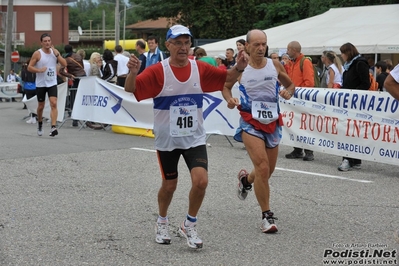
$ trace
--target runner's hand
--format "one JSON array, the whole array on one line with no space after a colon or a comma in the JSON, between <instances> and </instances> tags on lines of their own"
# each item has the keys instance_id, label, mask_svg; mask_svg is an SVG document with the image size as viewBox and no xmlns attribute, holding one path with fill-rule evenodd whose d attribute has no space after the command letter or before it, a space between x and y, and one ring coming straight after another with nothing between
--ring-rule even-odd
<instances>
[{"instance_id":1,"label":"runner's hand","mask_svg":"<svg viewBox=\"0 0 399 266\"><path fill-rule=\"evenodd\" d=\"M240 70L241 70L245 69L248 64L249 58L248 54L243 50L241 50L240 52L239 50L236 60L236 68Z\"/></svg>"},{"instance_id":2,"label":"runner's hand","mask_svg":"<svg viewBox=\"0 0 399 266\"><path fill-rule=\"evenodd\" d=\"M135 74L137 74L140 68L141 64L140 60L134 55L132 54L130 57L129 62L128 60L127 66L130 71L130 73Z\"/></svg>"},{"instance_id":3,"label":"runner's hand","mask_svg":"<svg viewBox=\"0 0 399 266\"><path fill-rule=\"evenodd\" d=\"M229 99L227 103L227 107L230 109L234 109L237 105L238 107L240 103L239 104L239 99L237 98L233 98L233 97Z\"/></svg>"}]
</instances>

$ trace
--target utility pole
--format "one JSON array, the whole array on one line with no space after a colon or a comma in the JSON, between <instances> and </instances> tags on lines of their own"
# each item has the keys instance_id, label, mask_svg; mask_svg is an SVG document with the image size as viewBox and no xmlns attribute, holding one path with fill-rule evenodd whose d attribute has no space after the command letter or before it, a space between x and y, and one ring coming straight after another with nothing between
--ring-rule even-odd
<instances>
[{"instance_id":1,"label":"utility pole","mask_svg":"<svg viewBox=\"0 0 399 266\"><path fill-rule=\"evenodd\" d=\"M115 45L119 45L120 33L120 25L119 8L119 0L116 0L115 13Z\"/></svg>"},{"instance_id":2,"label":"utility pole","mask_svg":"<svg viewBox=\"0 0 399 266\"><path fill-rule=\"evenodd\" d=\"M104 41L105 39L105 10L102 10L102 22L103 36Z\"/></svg>"},{"instance_id":3,"label":"utility pole","mask_svg":"<svg viewBox=\"0 0 399 266\"><path fill-rule=\"evenodd\" d=\"M4 80L6 80L6 78L11 68L11 53L12 47L11 49L12 43L12 39L13 19L13 0L8 0L7 13L7 21L6 32L5 45L4 66Z\"/></svg>"}]
</instances>

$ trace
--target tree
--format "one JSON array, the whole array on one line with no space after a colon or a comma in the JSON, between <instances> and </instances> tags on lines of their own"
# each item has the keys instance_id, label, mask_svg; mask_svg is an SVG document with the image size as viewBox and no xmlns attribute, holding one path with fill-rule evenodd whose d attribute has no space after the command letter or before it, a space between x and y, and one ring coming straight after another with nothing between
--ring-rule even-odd
<instances>
[{"instance_id":1,"label":"tree","mask_svg":"<svg viewBox=\"0 0 399 266\"><path fill-rule=\"evenodd\" d=\"M213 0L191 0L193 1L182 0L178 2L170 0L131 0L131 3L140 5L138 8L143 19L157 19L160 17L174 18L177 23L183 24L189 26L195 38L228 38L234 36L245 34L257 20L258 16L256 6L263 1L259 0L227 0L223 1Z\"/></svg>"},{"instance_id":2,"label":"tree","mask_svg":"<svg viewBox=\"0 0 399 266\"><path fill-rule=\"evenodd\" d=\"M155 19L162 17L171 18L171 23L176 22L190 27L195 38L209 38L224 39L246 34L247 30L255 28L265 29L296 21L323 13L334 7L342 7L396 3L397 0L223 0L190 0L129 0L129 3L138 6L132 9L127 10L126 25L134 23L140 20ZM103 9L105 13L105 29L115 29L115 5L109 0L80 0L69 8L70 29L77 29L78 25L85 29L89 29L91 19L93 29L102 29L103 15ZM125 3L123 0L119 0L121 11Z\"/></svg>"},{"instance_id":3,"label":"tree","mask_svg":"<svg viewBox=\"0 0 399 266\"><path fill-rule=\"evenodd\" d=\"M89 20L98 21L100 24L102 20L102 15L97 12L96 12L98 8L98 4L94 2L91 0L85 0L83 1L79 1L77 2L73 5L69 7L69 28L72 29L77 29L79 25L80 26L85 29L89 29L90 24Z\"/></svg>"},{"instance_id":4,"label":"tree","mask_svg":"<svg viewBox=\"0 0 399 266\"><path fill-rule=\"evenodd\" d=\"M115 29L115 4L111 0L105 1L107 0L92 1L94 0L80 0L75 3L69 7L69 29L77 29L79 25L84 29L90 29L90 19L92 22L92 29L103 29L103 12L106 14L104 19L105 25L105 29L110 30ZM137 22L138 18L133 12L135 12L131 9L127 10L126 21L126 25L131 24ZM120 11L122 11L125 4L123 0L119 0L120 2Z\"/></svg>"},{"instance_id":5,"label":"tree","mask_svg":"<svg viewBox=\"0 0 399 266\"><path fill-rule=\"evenodd\" d=\"M254 27L260 29L265 29L285 24L296 21L300 19L302 14L298 12L300 12L300 3L297 3L289 1L283 2L282 0L281 2L269 3L263 3L257 6L258 12L264 16L260 17L258 22L254 23Z\"/></svg>"}]
</instances>

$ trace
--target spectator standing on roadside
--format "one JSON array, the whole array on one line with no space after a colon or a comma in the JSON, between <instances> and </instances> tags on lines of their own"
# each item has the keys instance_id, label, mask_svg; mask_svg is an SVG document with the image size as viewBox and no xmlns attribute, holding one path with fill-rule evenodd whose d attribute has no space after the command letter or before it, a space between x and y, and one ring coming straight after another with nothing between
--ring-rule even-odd
<instances>
[{"instance_id":1,"label":"spectator standing on roadside","mask_svg":"<svg viewBox=\"0 0 399 266\"><path fill-rule=\"evenodd\" d=\"M326 55L328 51L326 50L324 51L323 51L321 56L322 68L323 68L321 72L320 79L320 87L325 88L327 88L328 87L327 82L327 77L329 72L327 67L326 64Z\"/></svg>"},{"instance_id":2,"label":"spectator standing on roadside","mask_svg":"<svg viewBox=\"0 0 399 266\"><path fill-rule=\"evenodd\" d=\"M64 50L66 54L64 56L67 63L67 67L61 67L59 73L62 77L63 75L73 82L69 89L69 95L70 93L69 102L70 108L71 112L72 112L75 99L80 80L80 77L85 77L86 73L84 69L83 58L78 54L73 52L73 47L70 45L65 45ZM78 120L73 120L72 126L77 127L78 125Z\"/></svg>"},{"instance_id":3,"label":"spectator standing on roadside","mask_svg":"<svg viewBox=\"0 0 399 266\"><path fill-rule=\"evenodd\" d=\"M11 69L9 74L7 76L7 82L18 82L20 78L18 76L14 71L15 70ZM12 102L16 102L16 100L14 97L12 98L11 99Z\"/></svg>"},{"instance_id":4,"label":"spectator standing on roadside","mask_svg":"<svg viewBox=\"0 0 399 266\"><path fill-rule=\"evenodd\" d=\"M378 84L378 90L381 91L385 91L384 84L385 80L389 74L387 71L387 63L384 61L378 61L375 66L376 76L376 80Z\"/></svg>"},{"instance_id":5,"label":"spectator standing on roadside","mask_svg":"<svg viewBox=\"0 0 399 266\"><path fill-rule=\"evenodd\" d=\"M129 70L128 71L127 65L129 58L122 54L124 53L123 49L121 45L116 45L115 48L116 55L114 56L114 60L118 62L117 65L117 79L116 84L119 86L124 87L125 81L127 75Z\"/></svg>"},{"instance_id":6,"label":"spectator standing on roadside","mask_svg":"<svg viewBox=\"0 0 399 266\"><path fill-rule=\"evenodd\" d=\"M101 57L100 53L96 52L93 52L90 57L89 61L90 65L90 69L89 76L95 76L99 78L103 77L102 76L101 70L103 62Z\"/></svg>"},{"instance_id":7,"label":"spectator standing on roadside","mask_svg":"<svg viewBox=\"0 0 399 266\"><path fill-rule=\"evenodd\" d=\"M61 66L60 71L60 75L67 77L67 78L72 80L73 82L72 88L78 88L79 82L80 81L79 77L83 77L87 75L84 69L84 66L82 57L78 54L73 52L73 47L70 45L65 45L64 49L65 53L64 57L67 63L67 66Z\"/></svg>"},{"instance_id":8,"label":"spectator standing on roadside","mask_svg":"<svg viewBox=\"0 0 399 266\"><path fill-rule=\"evenodd\" d=\"M270 54L269 58L273 60L277 60L278 62L279 58L278 53L274 53L274 52Z\"/></svg>"},{"instance_id":9,"label":"spectator standing on roadside","mask_svg":"<svg viewBox=\"0 0 399 266\"><path fill-rule=\"evenodd\" d=\"M228 62L227 64L226 58L224 54L219 54L216 58L217 65L219 68L227 70L227 66Z\"/></svg>"},{"instance_id":10,"label":"spectator standing on roadside","mask_svg":"<svg viewBox=\"0 0 399 266\"><path fill-rule=\"evenodd\" d=\"M83 64L86 75L87 76L91 75L90 74L90 64L89 60L84 59L86 58L86 54L85 50L81 49L79 49L76 53L81 56L82 60L83 60Z\"/></svg>"},{"instance_id":11,"label":"spectator standing on roadside","mask_svg":"<svg viewBox=\"0 0 399 266\"><path fill-rule=\"evenodd\" d=\"M7 76L7 82L18 82L19 77L18 77L17 73L16 75L13 69L11 69L9 74Z\"/></svg>"},{"instance_id":12,"label":"spectator standing on roadside","mask_svg":"<svg viewBox=\"0 0 399 266\"><path fill-rule=\"evenodd\" d=\"M141 63L140 69L138 73L139 74L145 69L146 65L146 56L145 54L146 44L144 40L138 40L136 43L136 51L138 52L139 56L140 57L138 57Z\"/></svg>"},{"instance_id":13,"label":"spectator standing on roadside","mask_svg":"<svg viewBox=\"0 0 399 266\"><path fill-rule=\"evenodd\" d=\"M344 43L340 48L342 60L345 62L344 65L343 82L342 87L343 89L362 90L368 90L370 86L369 72L370 68L368 63L366 59L360 55L357 49L353 44L349 43ZM342 161L338 169L340 171L348 171L354 169L360 169L362 161L360 159L345 157L343 157Z\"/></svg>"},{"instance_id":14,"label":"spectator standing on roadside","mask_svg":"<svg viewBox=\"0 0 399 266\"><path fill-rule=\"evenodd\" d=\"M112 52L108 49L105 49L103 55L103 64L101 68L102 77L101 75L101 77L102 79L111 83L115 83L115 79L117 71L117 68L118 62L114 60L114 57Z\"/></svg>"},{"instance_id":15,"label":"spectator standing on roadside","mask_svg":"<svg viewBox=\"0 0 399 266\"><path fill-rule=\"evenodd\" d=\"M394 68L393 63L391 59L387 59L383 60L385 61L387 65L387 70L385 71L389 74L392 69Z\"/></svg>"},{"instance_id":16,"label":"spectator standing on roadside","mask_svg":"<svg viewBox=\"0 0 399 266\"><path fill-rule=\"evenodd\" d=\"M226 59L226 60L228 64L227 68L230 69L235 65L236 61L234 57L234 49L230 48L227 48L225 53Z\"/></svg>"},{"instance_id":17,"label":"spectator standing on roadside","mask_svg":"<svg viewBox=\"0 0 399 266\"><path fill-rule=\"evenodd\" d=\"M326 79L327 87L330 88L341 88L342 86L342 79L343 69L341 61L336 54L332 51L329 51L326 53L325 64L328 70L328 73Z\"/></svg>"},{"instance_id":18,"label":"spectator standing on roadside","mask_svg":"<svg viewBox=\"0 0 399 266\"><path fill-rule=\"evenodd\" d=\"M301 46L298 41L293 41L288 44L287 49L287 53L292 61L291 68L288 74L291 80L292 80L296 87L314 87L314 75L318 73L314 73L313 66L311 61L307 59L303 60L302 69L301 66L301 60L305 57L301 52ZM291 153L285 155L286 158L289 159L303 158L304 161L313 161L314 159L313 151L311 150L305 149L305 157L303 154L303 149L296 146Z\"/></svg>"},{"instance_id":19,"label":"spectator standing on roadside","mask_svg":"<svg viewBox=\"0 0 399 266\"><path fill-rule=\"evenodd\" d=\"M284 68L286 71L289 76L290 69L291 71L291 66L292 62L289 57L288 54L284 53L283 55L282 53L281 59L281 63L284 67Z\"/></svg>"},{"instance_id":20,"label":"spectator standing on roadside","mask_svg":"<svg viewBox=\"0 0 399 266\"><path fill-rule=\"evenodd\" d=\"M30 62L30 57L22 68L21 71L21 79L23 82L24 92L26 96L27 101L35 96L36 96L36 84L35 82L36 78L36 74L29 71L28 70L28 66ZM35 113L31 113L30 116L29 120L26 121L26 123L31 124L36 124L37 120L37 116Z\"/></svg>"},{"instance_id":21,"label":"spectator standing on roadside","mask_svg":"<svg viewBox=\"0 0 399 266\"><path fill-rule=\"evenodd\" d=\"M206 51L202 48L198 48L195 53L195 56L196 60L204 61L205 62L212 65L213 66L217 67L217 63L215 58L207 56L207 55Z\"/></svg>"},{"instance_id":22,"label":"spectator standing on roadside","mask_svg":"<svg viewBox=\"0 0 399 266\"><path fill-rule=\"evenodd\" d=\"M235 59L240 51L243 50L245 51L245 41L244 39L240 39L236 41L236 43L237 53L235 54L234 59Z\"/></svg>"},{"instance_id":23,"label":"spectator standing on roadside","mask_svg":"<svg viewBox=\"0 0 399 266\"><path fill-rule=\"evenodd\" d=\"M159 49L158 44L158 38L155 36L149 36L147 40L147 45L148 43L149 50L147 54L146 63L146 68L161 61L165 59L166 57L165 53Z\"/></svg>"}]
</instances>

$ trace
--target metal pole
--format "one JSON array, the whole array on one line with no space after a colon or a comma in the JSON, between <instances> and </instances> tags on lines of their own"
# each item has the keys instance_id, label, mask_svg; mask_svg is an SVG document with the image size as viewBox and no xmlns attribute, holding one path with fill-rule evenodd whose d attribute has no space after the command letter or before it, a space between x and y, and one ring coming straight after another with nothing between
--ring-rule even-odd
<instances>
[{"instance_id":1,"label":"metal pole","mask_svg":"<svg viewBox=\"0 0 399 266\"><path fill-rule=\"evenodd\" d=\"M102 22L103 34L103 38L105 41L105 10L103 10L102 18Z\"/></svg>"},{"instance_id":2,"label":"metal pole","mask_svg":"<svg viewBox=\"0 0 399 266\"><path fill-rule=\"evenodd\" d=\"M124 20L123 35L123 49L125 49L125 36L126 20L126 4L124 7Z\"/></svg>"},{"instance_id":3,"label":"metal pole","mask_svg":"<svg viewBox=\"0 0 399 266\"><path fill-rule=\"evenodd\" d=\"M12 43L13 17L13 0L8 0L7 13L7 20L6 33L5 44L4 65L4 81L6 81L6 78L11 68L11 49Z\"/></svg>"},{"instance_id":4,"label":"metal pole","mask_svg":"<svg viewBox=\"0 0 399 266\"><path fill-rule=\"evenodd\" d=\"M120 25L119 8L119 0L116 0L115 13L115 45L119 45L120 33Z\"/></svg>"}]
</instances>

